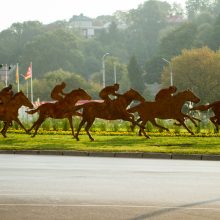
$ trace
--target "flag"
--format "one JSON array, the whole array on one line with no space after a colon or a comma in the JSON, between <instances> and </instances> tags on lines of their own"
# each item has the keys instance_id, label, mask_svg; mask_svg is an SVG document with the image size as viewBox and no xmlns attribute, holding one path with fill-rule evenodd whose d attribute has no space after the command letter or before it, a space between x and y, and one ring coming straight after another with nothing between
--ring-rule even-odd
<instances>
[{"instance_id":1,"label":"flag","mask_svg":"<svg viewBox=\"0 0 220 220\"><path fill-rule=\"evenodd\" d=\"M32 78L32 64L30 64L28 68L25 76L24 77L25 81L26 80L30 78Z\"/></svg>"},{"instance_id":2,"label":"flag","mask_svg":"<svg viewBox=\"0 0 220 220\"><path fill-rule=\"evenodd\" d=\"M19 74L18 63L16 66L16 83L19 84Z\"/></svg>"}]
</instances>

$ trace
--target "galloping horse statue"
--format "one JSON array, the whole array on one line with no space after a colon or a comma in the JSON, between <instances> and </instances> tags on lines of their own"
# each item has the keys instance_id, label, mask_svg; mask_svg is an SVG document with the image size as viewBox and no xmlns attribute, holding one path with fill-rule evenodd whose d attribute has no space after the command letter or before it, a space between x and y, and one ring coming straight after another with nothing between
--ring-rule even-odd
<instances>
[{"instance_id":1,"label":"galloping horse statue","mask_svg":"<svg viewBox=\"0 0 220 220\"><path fill-rule=\"evenodd\" d=\"M17 93L5 104L0 104L0 120L4 122L4 126L2 130L1 129L1 134L5 137L6 137L6 133L8 129L12 122L13 121L17 122L24 130L28 133L28 132L21 122L18 117L18 111L21 106L25 106L30 108L34 108L32 104L22 91L21 91Z\"/></svg>"},{"instance_id":2,"label":"galloping horse statue","mask_svg":"<svg viewBox=\"0 0 220 220\"><path fill-rule=\"evenodd\" d=\"M36 122L34 122L33 126L28 130L29 132L33 129L35 128L34 134L31 136L33 137L36 135L39 128L44 121L49 117L56 119L62 119L66 118L70 121L69 122L72 132L73 138L74 136L74 130L73 126L72 117L74 113L74 108L77 101L82 100L91 100L91 96L86 93L87 92L80 88L79 89L73 90L69 93L66 94L64 99L60 101L53 103L45 103L41 105L37 108L33 110L27 111L25 111L29 114L33 114L37 112L39 113L39 116Z\"/></svg>"},{"instance_id":3,"label":"galloping horse statue","mask_svg":"<svg viewBox=\"0 0 220 220\"><path fill-rule=\"evenodd\" d=\"M205 111L211 108L214 114L214 116L210 117L210 121L214 124L217 132L219 131L220 119L220 101L216 101L210 104L197 106L196 106L190 109L190 110L194 110Z\"/></svg>"},{"instance_id":4,"label":"galloping horse statue","mask_svg":"<svg viewBox=\"0 0 220 220\"><path fill-rule=\"evenodd\" d=\"M95 141L89 132L89 130L96 118L99 118L109 120L116 120L120 119L131 122L137 124L141 128L144 135L148 138L143 128L139 124L134 121L134 116L126 111L127 106L134 100L135 100L139 101L143 103L145 100L138 92L133 89L130 89L130 90L121 95L120 95L115 99L108 102L98 103L100 102L90 102L76 107L75 110L77 110L81 108L83 108L82 117L82 119L79 125L77 132L75 136L76 140L79 140L78 136L81 129L84 124L86 123L85 129L91 141Z\"/></svg>"},{"instance_id":5,"label":"galloping horse statue","mask_svg":"<svg viewBox=\"0 0 220 220\"><path fill-rule=\"evenodd\" d=\"M194 133L186 126L185 121L186 118L190 119L195 125L197 125L196 124L195 120L199 120L195 118L182 112L181 111L182 107L186 101L190 101L194 103L198 103L200 100L196 95L189 90L185 90L185 91L177 93L177 94L168 99L166 99L159 101L147 102L141 103L138 105L129 109L128 110L129 113L133 113L137 112L139 116L138 122L143 122L141 123L144 127L146 125L147 121L149 121L155 126L165 130L169 131L168 129L156 123L156 118L163 119L173 119L177 120L180 124L180 125L184 126L187 131L193 135ZM142 130L140 130L138 135L141 135Z\"/></svg>"}]
</instances>

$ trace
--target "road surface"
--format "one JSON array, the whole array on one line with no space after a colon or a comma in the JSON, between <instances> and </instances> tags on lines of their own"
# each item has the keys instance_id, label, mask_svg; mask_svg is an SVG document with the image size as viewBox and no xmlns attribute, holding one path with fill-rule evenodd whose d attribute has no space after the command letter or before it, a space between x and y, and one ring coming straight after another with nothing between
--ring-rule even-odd
<instances>
[{"instance_id":1,"label":"road surface","mask_svg":"<svg viewBox=\"0 0 220 220\"><path fill-rule=\"evenodd\" d=\"M89 157L47 156L19 155L0 155L0 219L7 220L122 220L138 220L151 219L156 220L160 219L164 220L168 219L207 220L220 219L220 162L214 161L167 160L111 158Z\"/></svg>"}]
</instances>

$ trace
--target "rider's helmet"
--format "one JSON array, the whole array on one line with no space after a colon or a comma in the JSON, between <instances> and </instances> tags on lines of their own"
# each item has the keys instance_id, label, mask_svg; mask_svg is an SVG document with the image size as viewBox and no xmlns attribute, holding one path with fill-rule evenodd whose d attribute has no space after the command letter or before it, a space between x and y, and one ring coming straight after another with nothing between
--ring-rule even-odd
<instances>
[{"instance_id":1,"label":"rider's helmet","mask_svg":"<svg viewBox=\"0 0 220 220\"><path fill-rule=\"evenodd\" d=\"M66 87L66 83L64 82L61 83L62 88L65 88Z\"/></svg>"},{"instance_id":2,"label":"rider's helmet","mask_svg":"<svg viewBox=\"0 0 220 220\"><path fill-rule=\"evenodd\" d=\"M170 85L169 90L171 93L175 93L177 91L177 87L175 86L171 86Z\"/></svg>"},{"instance_id":3,"label":"rider's helmet","mask_svg":"<svg viewBox=\"0 0 220 220\"><path fill-rule=\"evenodd\" d=\"M119 84L117 83L114 84L115 91L119 90Z\"/></svg>"}]
</instances>

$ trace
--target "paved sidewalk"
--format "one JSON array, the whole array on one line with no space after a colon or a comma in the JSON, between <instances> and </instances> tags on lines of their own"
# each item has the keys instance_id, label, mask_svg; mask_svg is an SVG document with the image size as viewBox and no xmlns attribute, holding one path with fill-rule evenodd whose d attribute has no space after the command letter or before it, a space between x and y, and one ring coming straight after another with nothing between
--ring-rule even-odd
<instances>
[{"instance_id":1,"label":"paved sidewalk","mask_svg":"<svg viewBox=\"0 0 220 220\"><path fill-rule=\"evenodd\" d=\"M45 155L51 155L72 156L87 156L100 157L104 157L135 158L141 158L162 159L174 159L195 160L207 160L220 161L220 155L200 154L183 154L163 153L153 153L142 152L144 153L138 152L96 152L76 151L66 151L46 150L0 150L0 154L14 154Z\"/></svg>"}]
</instances>

